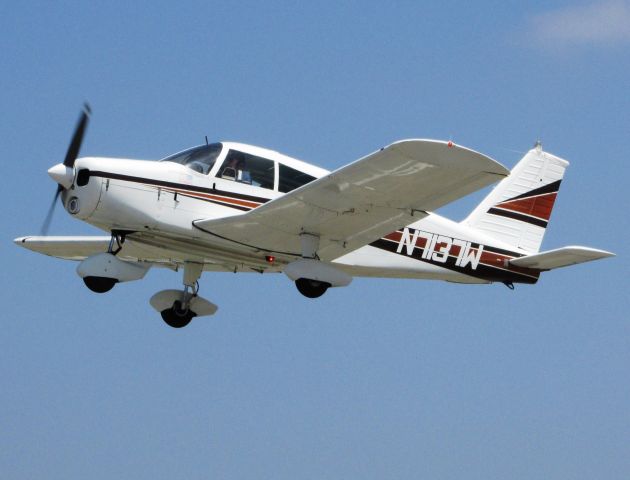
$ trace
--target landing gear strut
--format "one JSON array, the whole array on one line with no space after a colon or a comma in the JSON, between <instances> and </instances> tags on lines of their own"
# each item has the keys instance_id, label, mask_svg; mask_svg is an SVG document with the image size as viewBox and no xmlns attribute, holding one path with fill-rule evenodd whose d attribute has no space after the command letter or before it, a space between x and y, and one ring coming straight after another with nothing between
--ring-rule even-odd
<instances>
[{"instance_id":1,"label":"landing gear strut","mask_svg":"<svg viewBox=\"0 0 630 480\"><path fill-rule=\"evenodd\" d=\"M307 298L317 298L323 295L331 285L330 283L309 278L303 278L305 277L295 279L295 284L299 292ZM317 251L319 247L319 236L307 233L302 233L300 237L303 259L318 260Z\"/></svg>"}]
</instances>

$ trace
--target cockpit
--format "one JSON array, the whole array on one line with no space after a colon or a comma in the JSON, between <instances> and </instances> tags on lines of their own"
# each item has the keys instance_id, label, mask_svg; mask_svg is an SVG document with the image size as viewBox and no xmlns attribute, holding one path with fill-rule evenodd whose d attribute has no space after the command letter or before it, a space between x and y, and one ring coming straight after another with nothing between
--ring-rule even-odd
<instances>
[{"instance_id":1,"label":"cockpit","mask_svg":"<svg viewBox=\"0 0 630 480\"><path fill-rule=\"evenodd\" d=\"M181 164L199 173L230 181L285 193L313 181L316 177L277 161L235 149L220 143L213 143L191 148L160 160L162 162L172 162ZM219 165L215 165L220 158ZM226 150L225 156L221 154Z\"/></svg>"}]
</instances>

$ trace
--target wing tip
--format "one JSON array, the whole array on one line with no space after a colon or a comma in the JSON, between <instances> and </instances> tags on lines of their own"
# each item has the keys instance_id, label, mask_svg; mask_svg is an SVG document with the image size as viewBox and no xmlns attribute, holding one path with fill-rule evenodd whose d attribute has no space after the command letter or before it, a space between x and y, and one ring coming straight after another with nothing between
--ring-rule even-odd
<instances>
[{"instance_id":1,"label":"wing tip","mask_svg":"<svg viewBox=\"0 0 630 480\"><path fill-rule=\"evenodd\" d=\"M609 251L588 247L576 245L571 245L564 248L569 249L573 249L580 252L586 252L595 255L597 255L597 259L602 258L606 258L613 257L617 256L617 254Z\"/></svg>"},{"instance_id":2,"label":"wing tip","mask_svg":"<svg viewBox=\"0 0 630 480\"><path fill-rule=\"evenodd\" d=\"M416 147L431 145L441 149L464 153L469 155L455 161L463 161L474 162L474 168L478 168L486 173L503 177L507 177L510 173L510 170L500 163L489 156L467 147L456 143L450 140L449 141L432 139L403 139L392 143L384 148L392 148L397 149L407 156L413 157L414 152L410 150Z\"/></svg>"}]
</instances>

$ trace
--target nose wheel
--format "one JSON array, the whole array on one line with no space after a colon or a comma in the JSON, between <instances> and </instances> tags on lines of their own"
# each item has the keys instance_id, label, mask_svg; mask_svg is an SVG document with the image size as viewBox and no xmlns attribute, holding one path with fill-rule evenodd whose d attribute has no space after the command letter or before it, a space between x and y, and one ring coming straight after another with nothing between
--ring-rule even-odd
<instances>
[{"instance_id":1,"label":"nose wheel","mask_svg":"<svg viewBox=\"0 0 630 480\"><path fill-rule=\"evenodd\" d=\"M214 314L217 311L218 307L202 297L198 296L198 281L203 270L203 264L189 262L185 262L184 267L184 290L172 290L174 289L160 291L151 298L150 303L154 309L158 311L166 324L174 328L182 328L188 325L193 318Z\"/></svg>"},{"instance_id":2,"label":"nose wheel","mask_svg":"<svg viewBox=\"0 0 630 480\"><path fill-rule=\"evenodd\" d=\"M171 308L161 311L161 316L167 325L174 328L182 328L188 325L192 319L197 315L188 308L184 307L179 300L175 300Z\"/></svg>"},{"instance_id":3,"label":"nose wheel","mask_svg":"<svg viewBox=\"0 0 630 480\"><path fill-rule=\"evenodd\" d=\"M199 288L198 283L195 279L193 286L186 284L180 300L179 299L175 300L170 308L162 310L160 313L164 321L170 326L174 328L182 328L188 325L192 319L197 315L191 308L192 301L197 295L198 290ZM189 291L190 288L193 292Z\"/></svg>"}]
</instances>

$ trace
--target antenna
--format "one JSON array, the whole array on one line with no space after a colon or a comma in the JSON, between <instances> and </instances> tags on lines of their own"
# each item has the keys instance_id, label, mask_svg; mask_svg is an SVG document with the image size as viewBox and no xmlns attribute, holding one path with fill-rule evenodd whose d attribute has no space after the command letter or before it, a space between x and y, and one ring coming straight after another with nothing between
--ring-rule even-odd
<instances>
[{"instance_id":1,"label":"antenna","mask_svg":"<svg viewBox=\"0 0 630 480\"><path fill-rule=\"evenodd\" d=\"M208 142L208 137L206 134L205 139L206 145L210 144Z\"/></svg>"}]
</instances>

